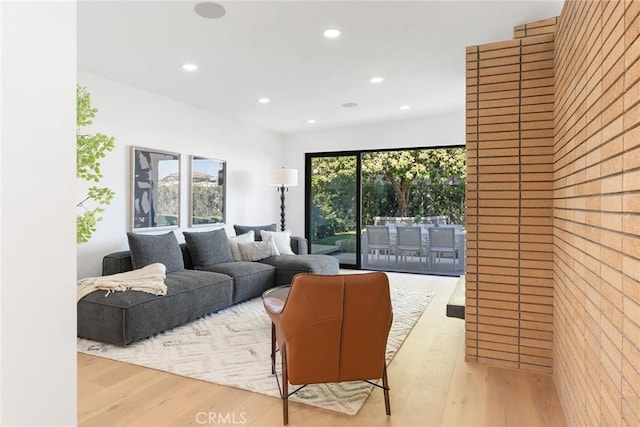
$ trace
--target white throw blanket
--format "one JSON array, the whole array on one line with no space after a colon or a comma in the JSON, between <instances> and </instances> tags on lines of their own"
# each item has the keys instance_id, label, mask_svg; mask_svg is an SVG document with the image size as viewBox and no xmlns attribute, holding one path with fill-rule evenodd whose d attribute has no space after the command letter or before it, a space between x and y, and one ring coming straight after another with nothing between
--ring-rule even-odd
<instances>
[{"instance_id":1,"label":"white throw blanket","mask_svg":"<svg viewBox=\"0 0 640 427\"><path fill-rule=\"evenodd\" d=\"M154 263L139 269L127 272L106 276L86 278L77 281L77 301L79 301L85 296L97 290L106 290L105 298L110 292L132 290L145 292L157 295L166 295L167 289L164 280L166 277L166 266L160 263Z\"/></svg>"}]
</instances>

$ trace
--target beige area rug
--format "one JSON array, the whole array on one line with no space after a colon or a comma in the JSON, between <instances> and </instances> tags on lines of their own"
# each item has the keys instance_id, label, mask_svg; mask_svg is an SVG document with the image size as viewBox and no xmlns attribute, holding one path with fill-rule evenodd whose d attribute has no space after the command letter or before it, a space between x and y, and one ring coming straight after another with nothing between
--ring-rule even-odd
<instances>
[{"instance_id":1,"label":"beige area rug","mask_svg":"<svg viewBox=\"0 0 640 427\"><path fill-rule=\"evenodd\" d=\"M262 300L258 297L141 341L122 347L79 338L77 344L79 352L164 371L191 378L259 393L279 398L277 383L271 372L270 353L270 320L264 311ZM359 381L350 383L310 385L293 395L290 400L351 415L357 414L374 387L364 382ZM391 292L394 317L388 341L386 356L388 362L392 359L434 295L433 291L405 288L391 284Z\"/></svg>"}]
</instances>

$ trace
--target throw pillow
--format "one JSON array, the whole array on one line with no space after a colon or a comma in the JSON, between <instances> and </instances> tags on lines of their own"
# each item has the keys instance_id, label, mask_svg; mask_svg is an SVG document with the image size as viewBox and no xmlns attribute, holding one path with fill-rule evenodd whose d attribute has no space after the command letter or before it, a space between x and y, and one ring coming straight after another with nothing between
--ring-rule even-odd
<instances>
[{"instance_id":1,"label":"throw pillow","mask_svg":"<svg viewBox=\"0 0 640 427\"><path fill-rule=\"evenodd\" d=\"M274 222L273 224L260 226L252 226L238 225L234 225L234 228L236 235L244 234L250 231L254 231L255 239L257 241L262 241L260 233L261 230L276 231L276 225Z\"/></svg>"},{"instance_id":2,"label":"throw pillow","mask_svg":"<svg viewBox=\"0 0 640 427\"><path fill-rule=\"evenodd\" d=\"M262 241L273 241L275 245L278 250L279 254L284 255L295 255L291 248L291 244L290 240L291 236L291 232L287 230L282 232L276 232L261 230Z\"/></svg>"},{"instance_id":3,"label":"throw pillow","mask_svg":"<svg viewBox=\"0 0 640 427\"><path fill-rule=\"evenodd\" d=\"M275 248L271 242L256 241L252 242L239 243L238 247L242 255L242 259L245 261L257 261L277 255Z\"/></svg>"},{"instance_id":4,"label":"throw pillow","mask_svg":"<svg viewBox=\"0 0 640 427\"><path fill-rule=\"evenodd\" d=\"M139 234L129 232L127 234L129 246L131 254L133 268L138 269L156 263L162 263L166 268L167 273L184 270L184 263L182 251L173 231L159 235Z\"/></svg>"},{"instance_id":5,"label":"throw pillow","mask_svg":"<svg viewBox=\"0 0 640 427\"><path fill-rule=\"evenodd\" d=\"M252 230L248 232L234 237L230 237L229 240L230 247L235 260L238 261L242 261L242 255L240 252L238 245L242 243L254 242L254 231Z\"/></svg>"},{"instance_id":6,"label":"throw pillow","mask_svg":"<svg viewBox=\"0 0 640 427\"><path fill-rule=\"evenodd\" d=\"M187 246L191 255L192 260L194 267L201 267L213 265L226 262L233 262L234 258L232 254L228 238L224 228L219 229L207 232L183 232Z\"/></svg>"}]
</instances>

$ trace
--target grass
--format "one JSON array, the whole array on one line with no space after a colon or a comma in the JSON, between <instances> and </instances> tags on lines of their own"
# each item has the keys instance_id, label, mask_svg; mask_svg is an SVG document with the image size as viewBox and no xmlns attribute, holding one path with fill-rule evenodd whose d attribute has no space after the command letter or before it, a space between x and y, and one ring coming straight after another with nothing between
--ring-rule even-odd
<instances>
[{"instance_id":1,"label":"grass","mask_svg":"<svg viewBox=\"0 0 640 427\"><path fill-rule=\"evenodd\" d=\"M330 245L335 245L335 241L346 239L355 239L355 230L350 232L346 232L336 233L335 235L326 237L324 238L313 241L313 243L317 244Z\"/></svg>"}]
</instances>

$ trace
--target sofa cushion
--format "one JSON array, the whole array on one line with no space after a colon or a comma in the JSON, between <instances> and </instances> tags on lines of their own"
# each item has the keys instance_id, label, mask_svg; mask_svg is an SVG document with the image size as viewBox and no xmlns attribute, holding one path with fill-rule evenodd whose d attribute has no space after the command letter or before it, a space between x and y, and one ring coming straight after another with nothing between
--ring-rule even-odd
<instances>
[{"instance_id":1,"label":"sofa cushion","mask_svg":"<svg viewBox=\"0 0 640 427\"><path fill-rule=\"evenodd\" d=\"M259 262L264 263L274 266L276 269L276 280L275 285L290 284L292 279L296 274L301 273L328 274L339 274L339 262L336 258L326 255L281 255L264 259Z\"/></svg>"},{"instance_id":2,"label":"sofa cushion","mask_svg":"<svg viewBox=\"0 0 640 427\"><path fill-rule=\"evenodd\" d=\"M260 295L266 290L274 286L276 272L273 266L266 264L254 262L236 261L238 262L223 263L200 268L203 270L215 272L231 276L234 284L233 299L234 304Z\"/></svg>"},{"instance_id":3,"label":"sofa cushion","mask_svg":"<svg viewBox=\"0 0 640 427\"><path fill-rule=\"evenodd\" d=\"M171 231L165 234L155 235L145 234L127 233L128 241L130 249L132 265L133 269L138 269L154 263L161 263L165 265L167 273L184 270L184 263L181 249L174 233Z\"/></svg>"},{"instance_id":4,"label":"sofa cushion","mask_svg":"<svg viewBox=\"0 0 640 427\"><path fill-rule=\"evenodd\" d=\"M238 247L239 243L246 243L255 241L254 234L256 234L252 230L248 232L237 236L229 237L229 242L233 256L236 261L242 261L242 255Z\"/></svg>"},{"instance_id":5,"label":"sofa cushion","mask_svg":"<svg viewBox=\"0 0 640 427\"><path fill-rule=\"evenodd\" d=\"M238 247L244 261L257 261L274 256L279 255L275 246L273 242L255 241L257 242L252 242L240 243Z\"/></svg>"},{"instance_id":6,"label":"sofa cushion","mask_svg":"<svg viewBox=\"0 0 640 427\"><path fill-rule=\"evenodd\" d=\"M231 305L233 293L233 280L227 275L205 271L183 270L167 274L165 281L168 290L166 296L157 296L137 291L115 292L105 297L106 291L96 291L81 299L77 305L77 336L118 345L125 345L182 324Z\"/></svg>"},{"instance_id":7,"label":"sofa cushion","mask_svg":"<svg viewBox=\"0 0 640 427\"><path fill-rule=\"evenodd\" d=\"M191 256L194 267L206 266L226 262L230 262L234 261L228 238L224 229L223 228L206 232L183 232L187 246Z\"/></svg>"},{"instance_id":8,"label":"sofa cushion","mask_svg":"<svg viewBox=\"0 0 640 427\"><path fill-rule=\"evenodd\" d=\"M235 231L236 235L244 234L250 231L254 231L255 241L261 241L262 239L260 232L262 230L272 231L276 231L276 224L274 223L269 225L255 226L235 225L233 226Z\"/></svg>"},{"instance_id":9,"label":"sofa cushion","mask_svg":"<svg viewBox=\"0 0 640 427\"><path fill-rule=\"evenodd\" d=\"M280 232L275 232L264 230L260 231L263 241L273 241L280 255L294 255L291 246L291 232L287 230Z\"/></svg>"}]
</instances>

